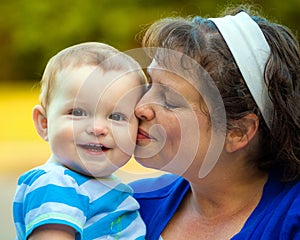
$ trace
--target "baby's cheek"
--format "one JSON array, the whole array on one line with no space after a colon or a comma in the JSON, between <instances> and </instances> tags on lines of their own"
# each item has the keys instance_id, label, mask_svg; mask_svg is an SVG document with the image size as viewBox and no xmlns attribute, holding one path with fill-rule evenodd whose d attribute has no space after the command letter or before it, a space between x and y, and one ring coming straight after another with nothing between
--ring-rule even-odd
<instances>
[{"instance_id":1,"label":"baby's cheek","mask_svg":"<svg viewBox=\"0 0 300 240\"><path fill-rule=\"evenodd\" d=\"M129 155L131 155L133 154L136 142L137 130L136 128L127 127L125 128L119 128L114 130L113 132L113 136L116 144L119 149L121 149L121 151Z\"/></svg>"},{"instance_id":2,"label":"baby's cheek","mask_svg":"<svg viewBox=\"0 0 300 240\"><path fill-rule=\"evenodd\" d=\"M62 148L64 145L72 143L74 144L76 142L76 138L77 134L74 132L73 131L73 126L62 126L64 125L58 126L56 124L55 128L49 128L48 136L50 145L53 148Z\"/></svg>"}]
</instances>

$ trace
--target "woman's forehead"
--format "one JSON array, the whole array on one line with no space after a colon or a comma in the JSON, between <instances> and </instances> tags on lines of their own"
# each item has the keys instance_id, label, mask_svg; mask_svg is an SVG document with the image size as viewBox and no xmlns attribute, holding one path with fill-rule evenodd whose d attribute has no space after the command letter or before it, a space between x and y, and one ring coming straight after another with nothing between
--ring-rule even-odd
<instances>
[{"instance_id":1,"label":"woman's forehead","mask_svg":"<svg viewBox=\"0 0 300 240\"><path fill-rule=\"evenodd\" d=\"M178 64L178 61L168 62L168 64L159 62L155 59L153 59L153 60L147 69L147 72L149 76L149 81L152 83L157 83L165 85L173 85L175 81L176 82L183 84L183 83L191 85L195 88L199 89L199 77L197 74L196 68L195 67L191 68L186 68L183 66Z\"/></svg>"}]
</instances>

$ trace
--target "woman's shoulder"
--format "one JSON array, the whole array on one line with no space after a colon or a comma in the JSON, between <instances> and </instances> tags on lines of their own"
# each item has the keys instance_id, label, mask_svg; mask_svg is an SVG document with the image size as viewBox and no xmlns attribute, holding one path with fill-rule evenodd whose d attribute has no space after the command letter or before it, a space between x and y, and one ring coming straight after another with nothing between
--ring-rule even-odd
<instances>
[{"instance_id":1,"label":"woman's shoulder","mask_svg":"<svg viewBox=\"0 0 300 240\"><path fill-rule=\"evenodd\" d=\"M285 185L283 192L282 190L281 199L281 203L283 209L285 205L288 206L289 206L289 215L297 216L300 222L300 181L296 181L296 182L291 183L287 183L283 184Z\"/></svg>"},{"instance_id":2,"label":"woman's shoulder","mask_svg":"<svg viewBox=\"0 0 300 240\"><path fill-rule=\"evenodd\" d=\"M273 174L269 178L268 182L266 183L261 201L249 218L241 231L232 239L248 239L251 235L253 239L277 239L279 235L283 239L300 239L300 181L294 182L281 182L279 177Z\"/></svg>"},{"instance_id":3,"label":"woman's shoulder","mask_svg":"<svg viewBox=\"0 0 300 240\"><path fill-rule=\"evenodd\" d=\"M280 175L276 174L277 173L272 173L270 176L265 188L265 193L267 193L272 196L275 193L280 200L281 201L290 201L288 202L300 201L300 180L296 181L286 182L280 180ZM300 204L299 207L300 209Z\"/></svg>"}]
</instances>

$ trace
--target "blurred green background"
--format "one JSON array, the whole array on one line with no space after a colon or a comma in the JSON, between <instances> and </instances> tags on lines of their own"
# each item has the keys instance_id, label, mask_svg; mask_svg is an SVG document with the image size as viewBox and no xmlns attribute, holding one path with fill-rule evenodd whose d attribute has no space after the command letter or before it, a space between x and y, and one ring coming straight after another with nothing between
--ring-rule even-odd
<instances>
[{"instance_id":1,"label":"blurred green background","mask_svg":"<svg viewBox=\"0 0 300 240\"><path fill-rule=\"evenodd\" d=\"M201 0L11 0L1 0L0 5L0 106L1 113L0 124L0 151L1 155L0 164L0 206L1 210L0 223L0 233L1 239L14 239L14 233L11 214L11 203L15 188L17 178L20 173L34 166L45 162L50 152L48 145L36 133L31 118L31 109L38 101L38 89L33 87L39 80L49 58L62 49L71 45L85 41L99 41L108 43L123 51L140 47L140 43L136 37L139 32L147 25L160 18L177 15L200 15L206 17L215 17L227 4L251 3L260 8L265 16L289 27L296 33L300 28L300 0L261 0L245 1ZM139 168L133 161L126 165L123 172L126 180L129 181L128 172L135 171L140 173L144 178L148 170ZM132 178L140 176L131 174Z\"/></svg>"},{"instance_id":2,"label":"blurred green background","mask_svg":"<svg viewBox=\"0 0 300 240\"><path fill-rule=\"evenodd\" d=\"M160 18L177 14L182 15L200 15L213 17L229 3L251 3L263 9L263 13L288 26L295 32L299 28L300 20L300 0L285 0L227 1L215 0L117 0L20 0L2 0L0 4L0 50L1 54L0 65L0 82L31 81L39 79L48 59L61 49L73 44L85 41L100 41L108 43L123 51L140 46L135 36L144 26Z\"/></svg>"}]
</instances>

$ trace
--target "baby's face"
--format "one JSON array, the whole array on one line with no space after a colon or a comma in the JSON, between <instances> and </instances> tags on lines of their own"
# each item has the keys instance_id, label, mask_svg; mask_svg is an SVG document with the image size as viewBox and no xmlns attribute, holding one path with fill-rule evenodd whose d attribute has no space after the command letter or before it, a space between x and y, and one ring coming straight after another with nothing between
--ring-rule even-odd
<instances>
[{"instance_id":1,"label":"baby's face","mask_svg":"<svg viewBox=\"0 0 300 240\"><path fill-rule=\"evenodd\" d=\"M71 67L58 73L56 84L51 100L51 102L47 110L48 138L55 160L80 173L97 177L103 177L109 175L127 162L130 158L134 150L136 140L138 121L134 114L134 110L135 106L141 97L143 92L139 75L135 73L125 73L121 71L112 71L104 72L100 69L94 66Z\"/></svg>"}]
</instances>

